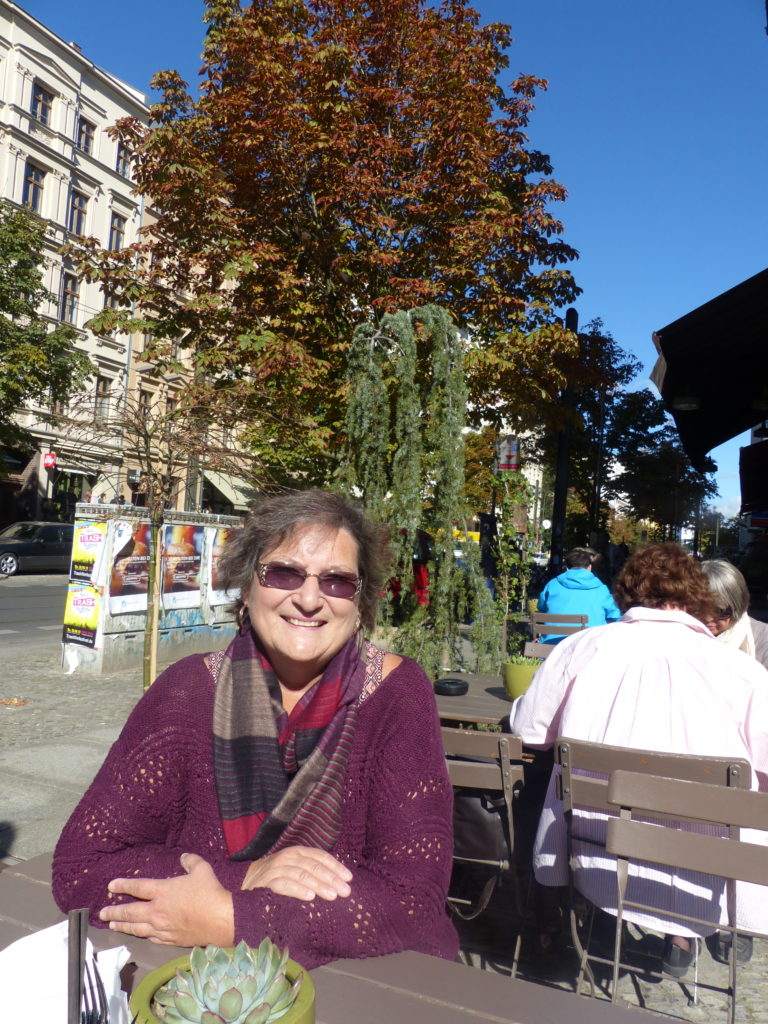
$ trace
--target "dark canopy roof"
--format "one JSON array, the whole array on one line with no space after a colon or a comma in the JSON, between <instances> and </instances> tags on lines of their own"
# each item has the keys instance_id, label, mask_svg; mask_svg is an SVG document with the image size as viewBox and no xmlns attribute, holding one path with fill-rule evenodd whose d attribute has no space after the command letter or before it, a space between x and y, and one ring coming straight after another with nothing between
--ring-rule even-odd
<instances>
[{"instance_id":1,"label":"dark canopy roof","mask_svg":"<svg viewBox=\"0 0 768 1024\"><path fill-rule=\"evenodd\" d=\"M703 470L707 453L716 446L748 429L768 416L768 270L764 270L656 332L653 338L660 355L651 376L660 391L664 405L674 418L683 447L696 469Z\"/></svg>"}]
</instances>

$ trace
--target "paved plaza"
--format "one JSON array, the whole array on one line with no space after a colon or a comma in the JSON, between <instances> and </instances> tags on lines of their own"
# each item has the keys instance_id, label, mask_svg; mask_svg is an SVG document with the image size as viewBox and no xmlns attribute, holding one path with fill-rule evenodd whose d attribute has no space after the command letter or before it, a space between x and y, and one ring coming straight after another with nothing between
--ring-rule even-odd
<instances>
[{"instance_id":1,"label":"paved plaza","mask_svg":"<svg viewBox=\"0 0 768 1024\"><path fill-rule=\"evenodd\" d=\"M56 656L24 657L11 649L3 653L3 677L0 686L0 766L3 776L3 798L0 813L0 863L12 864L51 850L65 821L95 773L142 691L140 666L100 676L66 675ZM697 1005L687 1004L693 988L667 979L660 982L642 976L635 982L630 975L621 979L621 994L629 1002L681 1020L696 1022L726 1021L725 998L706 988L699 989ZM523 945L520 977L572 990L576 959L565 934L545 956L528 935ZM753 1024L768 1024L768 941L756 940L753 961L740 969L738 1021ZM503 893L481 936L496 950L512 949L513 933L505 926ZM700 979L705 985L724 985L727 968L715 962L705 948L700 958ZM497 952L485 956L473 955L470 962L491 970L508 971L508 960ZM652 951L661 940L649 935L642 943Z\"/></svg>"}]
</instances>

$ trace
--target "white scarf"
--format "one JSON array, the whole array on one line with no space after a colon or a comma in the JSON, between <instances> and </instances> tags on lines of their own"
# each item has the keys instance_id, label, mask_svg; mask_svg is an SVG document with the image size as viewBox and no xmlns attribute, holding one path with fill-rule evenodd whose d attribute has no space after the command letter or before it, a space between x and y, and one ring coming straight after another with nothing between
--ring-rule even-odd
<instances>
[{"instance_id":1,"label":"white scarf","mask_svg":"<svg viewBox=\"0 0 768 1024\"><path fill-rule=\"evenodd\" d=\"M718 639L738 648L746 653L753 658L755 658L755 643L749 615L745 613L728 629L719 634Z\"/></svg>"}]
</instances>

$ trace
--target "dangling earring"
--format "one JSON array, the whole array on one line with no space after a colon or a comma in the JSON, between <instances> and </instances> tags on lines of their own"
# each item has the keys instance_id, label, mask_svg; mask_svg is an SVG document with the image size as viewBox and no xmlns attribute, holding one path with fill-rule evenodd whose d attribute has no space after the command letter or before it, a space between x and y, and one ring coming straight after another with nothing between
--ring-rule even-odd
<instances>
[{"instance_id":1,"label":"dangling earring","mask_svg":"<svg viewBox=\"0 0 768 1024\"><path fill-rule=\"evenodd\" d=\"M238 610L236 617L238 628L240 632L244 632L247 627L250 623L248 608L244 603Z\"/></svg>"}]
</instances>

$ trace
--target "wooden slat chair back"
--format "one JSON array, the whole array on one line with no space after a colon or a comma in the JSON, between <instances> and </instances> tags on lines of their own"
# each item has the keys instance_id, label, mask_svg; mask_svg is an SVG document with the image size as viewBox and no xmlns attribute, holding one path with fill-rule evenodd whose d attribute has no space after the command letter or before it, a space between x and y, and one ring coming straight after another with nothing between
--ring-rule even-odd
<instances>
[{"instance_id":1,"label":"wooden slat chair back","mask_svg":"<svg viewBox=\"0 0 768 1024\"><path fill-rule=\"evenodd\" d=\"M615 771L624 770L648 777L657 776L711 784L720 787L749 789L751 778L750 766L747 760L723 757L705 757L629 748L559 737L555 744L555 763L560 769L556 793L562 801L566 827L569 886L569 907L572 938L580 959L577 991L586 973L593 995L595 983L589 960L611 964L617 972L615 963L589 953L580 938L575 901L575 875L576 857L574 842L580 838L574 834L574 811L581 808L615 816L618 811L608 798L609 779ZM581 772L596 773L585 776Z\"/></svg>"},{"instance_id":2,"label":"wooden slat chair back","mask_svg":"<svg viewBox=\"0 0 768 1024\"><path fill-rule=\"evenodd\" d=\"M538 641L526 641L524 645L524 656L534 658L546 659L555 649L556 645L537 642Z\"/></svg>"},{"instance_id":3,"label":"wooden slat chair back","mask_svg":"<svg viewBox=\"0 0 768 1024\"><path fill-rule=\"evenodd\" d=\"M531 633L534 643L541 636L546 634L569 635L581 631L587 627L588 618L587 614L560 614L545 612L533 612L530 617Z\"/></svg>"},{"instance_id":4,"label":"wooden slat chair back","mask_svg":"<svg viewBox=\"0 0 768 1024\"><path fill-rule=\"evenodd\" d=\"M606 850L617 857L618 906L617 947L614 956L614 993L617 986L621 925L625 908L647 911L654 910L641 902L626 900L629 861L640 860L675 868L699 871L726 879L727 888L728 928L733 933L729 961L730 1022L734 1023L736 1008L736 934L766 934L737 928L737 905L735 881L739 880L768 886L768 849L764 846L741 841L739 829L747 827L768 831L768 794L703 783L643 775L621 770L612 775L608 789L608 802L620 810L621 816L608 821ZM727 838L680 830L674 825L681 819L721 825L729 829ZM688 922L719 927L719 920L708 921L676 911L672 916ZM633 820L633 814L652 815L655 823ZM670 826L659 828L660 818L671 818Z\"/></svg>"},{"instance_id":5,"label":"wooden slat chair back","mask_svg":"<svg viewBox=\"0 0 768 1024\"><path fill-rule=\"evenodd\" d=\"M488 880L475 903L458 894L449 894L449 906L463 920L472 920L485 910L502 875L511 888L513 909L519 918L522 914L522 903L514 854L514 802L523 784L522 741L519 737L505 733L441 727L449 777L456 796L455 823L460 821L460 801L466 798L481 800L491 806L490 813L498 816L505 839L501 856L483 856L479 849L474 855L461 855L461 851L456 851L454 857L456 863L476 865L491 869ZM513 955L512 974L516 973L520 944L519 935Z\"/></svg>"}]
</instances>

